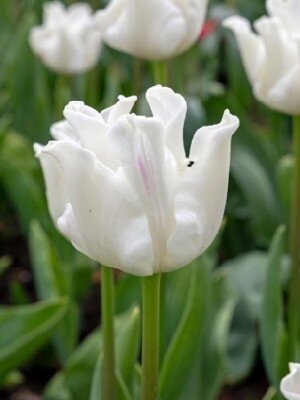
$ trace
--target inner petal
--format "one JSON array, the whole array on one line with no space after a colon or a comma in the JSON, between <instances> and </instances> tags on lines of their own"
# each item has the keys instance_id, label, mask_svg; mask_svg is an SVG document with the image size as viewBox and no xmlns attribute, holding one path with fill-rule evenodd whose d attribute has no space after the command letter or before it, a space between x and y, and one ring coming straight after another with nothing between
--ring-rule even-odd
<instances>
[{"instance_id":1,"label":"inner petal","mask_svg":"<svg viewBox=\"0 0 300 400\"><path fill-rule=\"evenodd\" d=\"M173 164L166 162L166 156L164 142L164 128L161 121L151 118L128 116L122 119L114 127L112 131L112 136L116 147L120 157L120 162L129 181L141 203L147 217L154 251L154 272L158 272L162 270L165 261L167 249L167 240L174 224L174 219L173 206L169 195L170 187L168 180L169 173L167 167L172 168Z\"/></svg>"}]
</instances>

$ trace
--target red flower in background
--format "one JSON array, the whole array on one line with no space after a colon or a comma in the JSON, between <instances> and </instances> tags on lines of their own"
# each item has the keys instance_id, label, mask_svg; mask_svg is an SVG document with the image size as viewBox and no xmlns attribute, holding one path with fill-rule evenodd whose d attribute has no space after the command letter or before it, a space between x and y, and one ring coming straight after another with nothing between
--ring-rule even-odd
<instances>
[{"instance_id":1,"label":"red flower in background","mask_svg":"<svg viewBox=\"0 0 300 400\"><path fill-rule=\"evenodd\" d=\"M213 19L208 19L204 24L202 28L199 36L199 40L203 40L209 36L213 33L214 33L218 26L218 21Z\"/></svg>"}]
</instances>

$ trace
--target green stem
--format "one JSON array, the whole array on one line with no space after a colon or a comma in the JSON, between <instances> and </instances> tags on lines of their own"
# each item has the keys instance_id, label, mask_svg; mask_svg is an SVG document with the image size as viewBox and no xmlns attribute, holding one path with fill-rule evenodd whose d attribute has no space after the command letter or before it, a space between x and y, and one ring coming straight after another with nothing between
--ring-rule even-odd
<instances>
[{"instance_id":1,"label":"green stem","mask_svg":"<svg viewBox=\"0 0 300 400\"><path fill-rule=\"evenodd\" d=\"M63 117L63 110L67 103L72 100L83 100L83 89L85 82L85 75L76 75L58 74L56 78L55 91L55 107L56 119L61 120Z\"/></svg>"},{"instance_id":2,"label":"green stem","mask_svg":"<svg viewBox=\"0 0 300 400\"><path fill-rule=\"evenodd\" d=\"M152 61L153 79L155 84L160 84L166 86L168 85L168 65L167 61L154 61L153 63Z\"/></svg>"},{"instance_id":3,"label":"green stem","mask_svg":"<svg viewBox=\"0 0 300 400\"><path fill-rule=\"evenodd\" d=\"M160 300L160 274L156 274L152 276L143 278L142 279L143 307L142 319L143 321L142 338L142 400L158 400L159 354L159 322Z\"/></svg>"},{"instance_id":4,"label":"green stem","mask_svg":"<svg viewBox=\"0 0 300 400\"><path fill-rule=\"evenodd\" d=\"M294 361L299 361L300 359L299 349L300 335L300 315L299 311L300 301L300 223L300 116L298 116L293 118L293 140L294 162L293 182L292 199L291 211L290 232L290 248L292 267L290 283L289 310L289 329L290 337L289 339L292 346L292 352L291 356Z\"/></svg>"},{"instance_id":5,"label":"green stem","mask_svg":"<svg viewBox=\"0 0 300 400\"><path fill-rule=\"evenodd\" d=\"M66 75L62 74L58 74L56 77L55 88L54 98L55 104L55 116L56 120L61 120L63 117L63 110L65 106L71 99L70 77Z\"/></svg>"},{"instance_id":6,"label":"green stem","mask_svg":"<svg viewBox=\"0 0 300 400\"><path fill-rule=\"evenodd\" d=\"M98 68L97 66L91 70L87 73L86 86L86 90L85 97L87 102L89 106L97 108L99 102L100 86L100 73Z\"/></svg>"},{"instance_id":7,"label":"green stem","mask_svg":"<svg viewBox=\"0 0 300 400\"><path fill-rule=\"evenodd\" d=\"M236 5L236 0L227 0L227 3L230 7L235 8L236 8L237 4Z\"/></svg>"},{"instance_id":8,"label":"green stem","mask_svg":"<svg viewBox=\"0 0 300 400\"><path fill-rule=\"evenodd\" d=\"M143 81L143 73L142 69L143 65L143 61L139 58L133 57L132 59L132 63L133 69L132 67L134 79L132 81L132 94L138 96L139 96L142 91L143 87L142 83Z\"/></svg>"},{"instance_id":9,"label":"green stem","mask_svg":"<svg viewBox=\"0 0 300 400\"><path fill-rule=\"evenodd\" d=\"M114 325L113 321L114 317L114 286L113 269L102 266L101 269L101 302L102 326L103 348L103 366L102 370L103 384L103 400L115 400L115 371L114 348Z\"/></svg>"}]
</instances>

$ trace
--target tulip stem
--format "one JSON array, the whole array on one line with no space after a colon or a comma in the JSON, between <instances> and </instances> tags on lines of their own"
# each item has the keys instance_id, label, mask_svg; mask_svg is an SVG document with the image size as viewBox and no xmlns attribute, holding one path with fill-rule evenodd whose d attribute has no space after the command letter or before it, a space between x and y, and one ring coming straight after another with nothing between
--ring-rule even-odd
<instances>
[{"instance_id":1,"label":"tulip stem","mask_svg":"<svg viewBox=\"0 0 300 400\"><path fill-rule=\"evenodd\" d=\"M159 328L160 294L160 282L161 274L156 274L152 276L143 278L142 279L143 310L142 317L143 326L142 331L142 400L158 400L159 357Z\"/></svg>"},{"instance_id":2,"label":"tulip stem","mask_svg":"<svg viewBox=\"0 0 300 400\"><path fill-rule=\"evenodd\" d=\"M290 342L292 346L292 350L291 359L299 361L300 357L299 349L300 341L300 316L299 312L300 300L300 225L300 116L298 116L293 118L293 140L294 162L293 180L292 199L291 211L290 232L290 248L292 268L291 274L290 285L289 312L289 322Z\"/></svg>"},{"instance_id":3,"label":"tulip stem","mask_svg":"<svg viewBox=\"0 0 300 400\"><path fill-rule=\"evenodd\" d=\"M63 110L65 106L71 99L70 77L66 75L62 74L58 74L56 77L55 90L55 107L56 105L55 114L56 112L55 118L60 121L63 117Z\"/></svg>"},{"instance_id":4,"label":"tulip stem","mask_svg":"<svg viewBox=\"0 0 300 400\"><path fill-rule=\"evenodd\" d=\"M102 383L103 391L103 400L115 400L115 371L114 348L114 284L113 269L102 266L101 269L101 302L102 326L103 348L103 364L102 373L103 385Z\"/></svg>"},{"instance_id":5,"label":"tulip stem","mask_svg":"<svg viewBox=\"0 0 300 400\"><path fill-rule=\"evenodd\" d=\"M153 79L155 84L160 84L164 86L167 86L168 84L168 65L166 61L155 61L153 62L152 63L153 75Z\"/></svg>"}]
</instances>

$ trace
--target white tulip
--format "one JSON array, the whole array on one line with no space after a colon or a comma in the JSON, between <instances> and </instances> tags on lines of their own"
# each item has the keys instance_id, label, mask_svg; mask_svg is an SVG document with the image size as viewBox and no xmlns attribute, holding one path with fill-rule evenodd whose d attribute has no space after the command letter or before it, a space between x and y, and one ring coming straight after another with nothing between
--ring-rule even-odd
<instances>
[{"instance_id":1,"label":"white tulip","mask_svg":"<svg viewBox=\"0 0 300 400\"><path fill-rule=\"evenodd\" d=\"M99 11L96 15L96 20L102 32L104 41L113 48L143 59L152 60L156 60L165 59L179 54L190 48L200 35L201 27L205 17L208 0L113 0L109 4L106 9Z\"/></svg>"},{"instance_id":2,"label":"white tulip","mask_svg":"<svg viewBox=\"0 0 300 400\"><path fill-rule=\"evenodd\" d=\"M299 0L267 0L267 8L269 16L265 16L261 18L254 23L255 33L251 28L250 23L244 18L237 16L230 17L225 20L224 25L233 30L236 35L242 58L247 74L252 85L255 96L270 107L282 112L293 115L300 115L300 26L299 22L300 18L300 11Z\"/></svg>"},{"instance_id":3,"label":"white tulip","mask_svg":"<svg viewBox=\"0 0 300 400\"><path fill-rule=\"evenodd\" d=\"M70 102L63 111L66 120L53 126L52 134L56 140L43 147L35 145L36 154L41 162L46 183L47 197L51 215L60 232L68 238L78 250L104 265L142 276L174 270L188 264L208 247L218 232L223 216L227 193L230 159L230 149L231 137L240 124L238 118L225 111L222 121L218 125L203 127L195 134L188 159L185 154L183 140L183 128L187 106L184 98L167 87L156 86L149 89L146 96L154 117L137 116L129 113L136 99L120 97L119 102L109 109L100 113L81 102Z\"/></svg>"},{"instance_id":4,"label":"white tulip","mask_svg":"<svg viewBox=\"0 0 300 400\"><path fill-rule=\"evenodd\" d=\"M300 400L300 364L298 364L290 363L289 368L290 366L290 373L282 379L280 386L280 389L282 393L287 400Z\"/></svg>"},{"instance_id":5,"label":"white tulip","mask_svg":"<svg viewBox=\"0 0 300 400\"><path fill-rule=\"evenodd\" d=\"M101 34L95 25L91 7L86 3L80 3L74 4L66 9L63 4L58 1L54 1L45 4L44 8L43 25L31 29L29 37L30 44L34 52L42 61L47 67L61 73L70 74L74 74L83 72L95 66L99 58L101 47Z\"/></svg>"}]
</instances>

